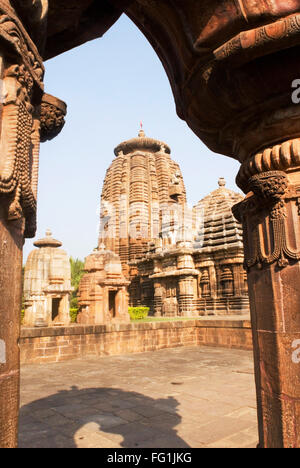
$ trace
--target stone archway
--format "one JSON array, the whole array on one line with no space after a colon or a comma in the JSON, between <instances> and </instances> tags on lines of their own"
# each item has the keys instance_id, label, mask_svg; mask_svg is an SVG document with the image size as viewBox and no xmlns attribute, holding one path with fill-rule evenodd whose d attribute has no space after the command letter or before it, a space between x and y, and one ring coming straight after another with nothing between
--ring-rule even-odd
<instances>
[{"instance_id":1,"label":"stone archway","mask_svg":"<svg viewBox=\"0 0 300 468\"><path fill-rule=\"evenodd\" d=\"M245 248L251 306L261 447L300 447L300 384L298 354L300 330L299 299L300 294L299 269L300 252L299 237L299 187L300 149L299 110L297 94L292 98L292 82L297 89L300 72L298 61L300 34L300 1L284 2L277 0L258 2L251 0L228 1L212 0L200 2L196 0L152 0L80 0L68 2L68 15L62 15L65 5L55 0L4 0L0 2L2 50L0 57L0 76L8 90L2 100L0 154L0 342L4 348L5 362L0 363L0 447L16 446L19 368L18 349L22 245L24 236L33 237L35 230L36 192L37 187L39 140L51 139L61 130L66 109L62 102L43 93L43 60L52 57L103 34L124 11L144 33L160 57L172 86L178 114L213 151L238 159L242 165L236 181L248 197L234 209L237 216L244 224Z\"/></svg>"}]
</instances>

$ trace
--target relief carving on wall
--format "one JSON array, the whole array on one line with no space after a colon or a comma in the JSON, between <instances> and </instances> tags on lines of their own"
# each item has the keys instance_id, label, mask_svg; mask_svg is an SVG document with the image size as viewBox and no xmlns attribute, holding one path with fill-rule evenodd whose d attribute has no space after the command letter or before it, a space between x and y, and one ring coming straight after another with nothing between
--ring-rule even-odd
<instances>
[{"instance_id":1,"label":"relief carving on wall","mask_svg":"<svg viewBox=\"0 0 300 468\"><path fill-rule=\"evenodd\" d=\"M45 122L52 127L51 131L56 135L63 126L63 117L56 115L56 111L51 107L54 102L48 105L49 100L47 94L43 99L44 93L43 79L44 69L42 59L34 43L17 15L10 2L0 1L0 37L3 48L0 52L0 81L1 85L0 108L1 112L0 153L0 192L1 202L6 208L7 221L14 221L25 217L25 237L34 237L36 229L36 204L38 177L40 134L41 130L40 123L42 112L42 136L47 135ZM45 8L45 3L39 0L29 2L41 16L40 20L44 22ZM52 117L54 112L56 118Z\"/></svg>"},{"instance_id":2,"label":"relief carving on wall","mask_svg":"<svg viewBox=\"0 0 300 468\"><path fill-rule=\"evenodd\" d=\"M280 269L288 265L290 261L300 261L300 250L297 245L298 234L292 230L293 228L288 222L288 216L299 217L298 200L300 193L300 186L291 186L285 173L281 171L271 171L257 174L250 178L248 187L251 191L245 200L236 205L233 209L235 216L243 223L244 229L245 267L248 269L255 266L259 268L276 263Z\"/></svg>"},{"instance_id":3,"label":"relief carving on wall","mask_svg":"<svg viewBox=\"0 0 300 468\"><path fill-rule=\"evenodd\" d=\"M40 110L41 130L41 141L44 142L50 140L54 138L60 133L63 128L65 124L66 108L66 104L62 101L48 94L44 94L42 101Z\"/></svg>"},{"instance_id":4,"label":"relief carving on wall","mask_svg":"<svg viewBox=\"0 0 300 468\"><path fill-rule=\"evenodd\" d=\"M5 49L10 51L9 58L0 52L0 77L2 86L1 101L2 112L0 146L0 194L5 197L7 209L7 218L10 222L25 216L25 237L34 237L36 226L36 189L33 185L37 180L32 184L32 175L36 174L38 161L34 156L33 147L36 147L36 119L41 98L43 94L43 85L42 81L44 72L42 61L34 45L17 17L6 15L8 8L0 3L0 36L5 45Z\"/></svg>"}]
</instances>

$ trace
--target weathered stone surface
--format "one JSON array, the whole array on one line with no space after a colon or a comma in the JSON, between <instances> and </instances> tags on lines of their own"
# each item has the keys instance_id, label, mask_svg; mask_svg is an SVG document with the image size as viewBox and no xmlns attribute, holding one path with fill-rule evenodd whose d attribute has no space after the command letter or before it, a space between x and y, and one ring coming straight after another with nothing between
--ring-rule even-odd
<instances>
[{"instance_id":1,"label":"weathered stone surface","mask_svg":"<svg viewBox=\"0 0 300 468\"><path fill-rule=\"evenodd\" d=\"M25 267L24 278L24 300L25 308L24 325L30 327L36 326L40 327L52 325L68 325L70 322L69 304L70 294L72 290L71 283L71 268L69 258L66 252L60 249L62 243L51 237L51 231L46 231L46 237L35 242L34 245L39 248L34 250L29 254Z\"/></svg>"},{"instance_id":2,"label":"weathered stone surface","mask_svg":"<svg viewBox=\"0 0 300 468\"><path fill-rule=\"evenodd\" d=\"M82 324L98 324L110 322L126 322L130 321L128 310L128 295L127 288L130 282L125 279L122 270L122 266L119 257L113 252L105 249L104 243L90 255L86 258L84 270L86 272L82 278L79 285L78 297L79 313L77 319L77 323Z\"/></svg>"},{"instance_id":3,"label":"weathered stone surface","mask_svg":"<svg viewBox=\"0 0 300 468\"><path fill-rule=\"evenodd\" d=\"M248 350L252 350L252 338L250 321L244 317L238 318L223 317L217 318L188 320L172 322L126 323L111 322L107 324L90 326L82 325L76 325L57 329L52 327L44 328L22 328L20 344L21 354L21 360L22 364L35 363L56 362L88 356L119 355L149 351L154 351L160 349L195 345L217 346Z\"/></svg>"},{"instance_id":4,"label":"weathered stone surface","mask_svg":"<svg viewBox=\"0 0 300 468\"><path fill-rule=\"evenodd\" d=\"M258 440L253 365L251 353L246 351L192 346L124 356L108 356L80 359L52 364L22 366L20 437L20 447L129 448L151 447L155 449L199 447L238 448L248 447L255 448Z\"/></svg>"},{"instance_id":5,"label":"weathered stone surface","mask_svg":"<svg viewBox=\"0 0 300 468\"><path fill-rule=\"evenodd\" d=\"M1 59L0 78L8 81L11 92L1 108L1 142L0 193L4 219L13 222L24 217L26 221L25 236L34 237L38 162L39 126L39 108L43 91L42 81L43 69L40 55L46 46L44 56L50 57L103 34L118 17L123 9L147 37L157 52L165 68L171 83L179 115L211 149L237 159L242 163L239 184L248 195L239 217L243 221L246 244L246 259L249 269L249 288L254 336L260 427L260 445L268 447L272 440L278 446L298 446L298 435L289 431L288 427L299 427L298 399L294 402L296 411L285 410L289 405L277 404L283 394L262 395L260 361L265 359L266 350L259 347L257 323L264 317L272 325L271 334L281 332L280 323L287 324L288 340L273 348L273 354L277 364L276 378L279 387L284 381L298 374L298 365L294 365L292 374L281 373L283 358L296 343L299 330L295 317L298 311L299 295L298 194L299 178L299 106L294 105L291 98L291 84L300 74L299 62L300 26L300 1L267 0L261 3L254 0L204 0L171 0L135 0L123 2L119 0L76 0L67 3L56 0L49 0L48 33L46 33L46 19L48 4L47 0L1 0L0 7L2 18L0 34L4 45ZM290 306L287 298L287 290L294 294ZM224 270L224 282L228 282L229 272ZM273 297L271 302L267 304L264 297ZM68 4L68 14L61 14Z\"/></svg>"},{"instance_id":6,"label":"weathered stone surface","mask_svg":"<svg viewBox=\"0 0 300 468\"><path fill-rule=\"evenodd\" d=\"M57 98L45 93L43 97L40 109L41 131L41 141L44 142L52 139L56 137L62 130L65 124L65 118L67 110L67 104Z\"/></svg>"},{"instance_id":7,"label":"weathered stone surface","mask_svg":"<svg viewBox=\"0 0 300 468\"><path fill-rule=\"evenodd\" d=\"M104 180L101 199L101 221L99 241L99 245L104 243L106 247L120 256L125 274L130 275L130 263L142 258L148 250L148 243L156 241L162 228L161 209L167 210L172 206L179 206L183 207L186 201L185 187L180 169L177 163L172 160L170 156L171 151L166 143L147 137L142 129L138 137L122 143L115 149L116 157L108 169ZM169 189L177 187L177 192L171 199Z\"/></svg>"},{"instance_id":8,"label":"weathered stone surface","mask_svg":"<svg viewBox=\"0 0 300 468\"><path fill-rule=\"evenodd\" d=\"M23 244L24 224L24 220L20 220L8 223L3 212L3 208L0 204L0 256L1 260L0 277L0 340L1 344L0 349L0 447L10 448L16 446L17 438L18 409L19 405L19 349L18 344L20 324L21 288L22 248Z\"/></svg>"},{"instance_id":9,"label":"weathered stone surface","mask_svg":"<svg viewBox=\"0 0 300 468\"><path fill-rule=\"evenodd\" d=\"M225 179L219 179L219 188L199 202L192 211L187 207L184 181L179 166L170 157L171 149L164 143L147 137L142 129L137 138L123 142L115 150L116 158L108 169L104 180L101 201L101 224L99 241L120 256L124 273L129 280L130 305L135 306L141 305L149 307L152 314L159 316L192 316L214 314L247 314L249 306L247 292L246 276L243 266L242 226L233 216L231 209L234 204L242 200L242 196L225 188Z\"/></svg>"},{"instance_id":10,"label":"weathered stone surface","mask_svg":"<svg viewBox=\"0 0 300 468\"><path fill-rule=\"evenodd\" d=\"M242 226L234 218L231 210L234 203L242 199L241 195L225 188L225 182L222 177L219 181L219 188L200 201L193 209L193 226L188 227L186 216L182 218L182 229L176 229L190 231L189 238L184 234L182 240L162 246L158 243L154 253L150 252L146 255L146 259L138 262L138 271L141 278L141 289L148 278L152 279L154 288L154 299L153 309L156 316L192 315L207 315L240 314L247 313L249 307L246 278L246 273L243 267L243 257ZM146 302L151 308L153 303Z\"/></svg>"}]
</instances>

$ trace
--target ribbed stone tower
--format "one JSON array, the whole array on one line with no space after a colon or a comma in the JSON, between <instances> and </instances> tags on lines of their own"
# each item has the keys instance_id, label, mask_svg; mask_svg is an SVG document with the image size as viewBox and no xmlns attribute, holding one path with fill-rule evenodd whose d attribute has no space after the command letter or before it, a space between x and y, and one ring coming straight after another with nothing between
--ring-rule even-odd
<instances>
[{"instance_id":1,"label":"ribbed stone tower","mask_svg":"<svg viewBox=\"0 0 300 468\"><path fill-rule=\"evenodd\" d=\"M162 225L162 213L171 206L178 205L184 206L186 199L186 193L182 175L179 165L170 158L171 151L168 145L160 141L147 137L142 129L137 137L122 143L114 150L116 157L107 171L104 182L101 200L101 223L99 241L100 246L103 242L107 249L111 250L120 256L125 275L129 274L128 263L141 259L148 249L148 243L158 238Z\"/></svg>"},{"instance_id":2,"label":"ribbed stone tower","mask_svg":"<svg viewBox=\"0 0 300 468\"><path fill-rule=\"evenodd\" d=\"M244 199L242 195L225 187L226 183L224 178L220 178L218 182L219 188L213 191L197 203L193 209L194 215L194 221L196 228L196 235L195 242L198 243L203 253L209 253L224 250L228 247L229 249L233 247L243 248L243 237L241 224L237 221L232 212L232 206ZM200 220L199 231L197 231L197 221Z\"/></svg>"},{"instance_id":3,"label":"ribbed stone tower","mask_svg":"<svg viewBox=\"0 0 300 468\"><path fill-rule=\"evenodd\" d=\"M242 195L225 187L226 183L223 177L218 180L219 188L200 200L193 210L194 214L195 231L194 254L195 265L199 271L199 288L198 309L206 314L211 313L217 314L224 313L247 313L249 309L249 303L246 272L243 267L244 259L242 226L235 218L232 212L232 206L239 202L243 199Z\"/></svg>"}]
</instances>

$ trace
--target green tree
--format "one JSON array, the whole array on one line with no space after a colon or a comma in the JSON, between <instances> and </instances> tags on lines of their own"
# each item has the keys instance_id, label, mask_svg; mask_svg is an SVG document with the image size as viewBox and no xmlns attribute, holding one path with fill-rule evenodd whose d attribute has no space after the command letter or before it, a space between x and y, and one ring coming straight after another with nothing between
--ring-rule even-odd
<instances>
[{"instance_id":1,"label":"green tree","mask_svg":"<svg viewBox=\"0 0 300 468\"><path fill-rule=\"evenodd\" d=\"M77 309L78 307L78 301L77 297L79 285L79 283L84 273L84 262L79 259L75 259L72 257L70 258L71 270L71 284L74 289L71 296L70 308L73 309Z\"/></svg>"}]
</instances>

